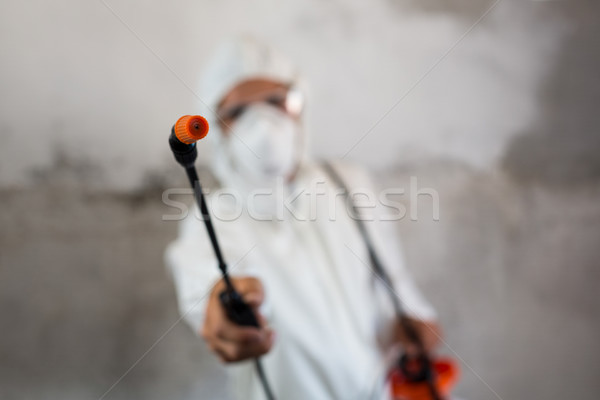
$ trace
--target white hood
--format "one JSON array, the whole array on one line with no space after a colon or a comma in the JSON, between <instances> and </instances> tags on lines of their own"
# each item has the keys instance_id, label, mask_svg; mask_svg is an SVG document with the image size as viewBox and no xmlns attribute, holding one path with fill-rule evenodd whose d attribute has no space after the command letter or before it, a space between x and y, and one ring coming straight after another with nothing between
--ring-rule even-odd
<instances>
[{"instance_id":1,"label":"white hood","mask_svg":"<svg viewBox=\"0 0 600 400\"><path fill-rule=\"evenodd\" d=\"M214 112L221 100L231 89L244 80L262 78L293 85L298 84L298 75L295 68L289 60L272 48L250 37L243 37L226 42L218 48L208 64L202 76L200 87L200 95L203 100ZM237 173L234 167L235 163L232 159L230 148L230 143L235 140L237 145L248 146L235 132L227 137L222 134L215 114L211 113L207 116L212 130L208 135L211 146L211 170L223 187L229 187L241 191L244 195L253 188L254 183L248 182ZM302 131L301 158L305 159L306 139ZM268 186L268 182L260 186ZM248 151L254 151L250 147Z\"/></svg>"}]
</instances>

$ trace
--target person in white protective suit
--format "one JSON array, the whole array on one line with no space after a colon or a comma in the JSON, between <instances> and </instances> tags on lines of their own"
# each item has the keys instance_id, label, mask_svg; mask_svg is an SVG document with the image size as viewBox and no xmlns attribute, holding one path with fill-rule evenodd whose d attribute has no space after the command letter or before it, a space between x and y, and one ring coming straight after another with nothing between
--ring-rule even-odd
<instances>
[{"instance_id":1,"label":"person in white protective suit","mask_svg":"<svg viewBox=\"0 0 600 400\"><path fill-rule=\"evenodd\" d=\"M227 43L218 50L204 76L200 97L217 111L211 122L212 168L223 189L207 196L217 234L235 286L258 315L262 328L241 327L228 320L217 297L223 287L215 257L202 221L193 211L181 223L179 236L166 250L166 261L176 286L180 312L198 335L202 336L215 356L214 363L223 362L226 366L228 385L239 399L264 399L264 394L251 359L260 356L269 382L276 397L287 400L313 400L386 398L383 385L393 348L402 345L410 350L411 345L398 327L388 295L370 265L366 246L348 209L343 192L319 164L312 162L305 154L306 133L302 129L302 103L297 87L298 77L290 62L268 47L248 38ZM412 319L426 348L431 349L438 343L440 333L432 307L425 301L407 272L393 223L378 217L378 206L363 207L365 224L380 257L387 268L404 308ZM359 168L338 164L331 164L348 188L362 194L354 196L357 206L367 198L375 200L367 174Z\"/></svg>"}]
</instances>

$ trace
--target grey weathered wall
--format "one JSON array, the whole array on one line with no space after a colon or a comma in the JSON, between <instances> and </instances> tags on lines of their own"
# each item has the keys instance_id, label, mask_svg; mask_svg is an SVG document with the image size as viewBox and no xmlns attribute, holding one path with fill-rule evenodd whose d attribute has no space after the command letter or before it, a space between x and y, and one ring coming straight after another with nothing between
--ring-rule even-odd
<instances>
[{"instance_id":1,"label":"grey weathered wall","mask_svg":"<svg viewBox=\"0 0 600 400\"><path fill-rule=\"evenodd\" d=\"M152 50L146 49L101 2L83 3L66 0L55 2L4 2L1 20L0 195L0 397L11 399L99 399L141 356L146 355L105 398L110 399L213 398L219 391L217 375L214 387L199 387L193 377L206 372L201 363L207 357L201 344L178 319L173 290L162 265L162 249L175 235L176 223L163 221L162 189L182 182L181 171L174 167L165 145L165 131L180 113L205 111L182 81L193 88L206 50L225 35L249 31L270 39L298 62L311 86L308 130L312 137L312 152L323 157L342 157L477 20L492 3L459 1L300 2L235 2L107 3ZM419 204L419 221L399 221L409 264L424 291L439 310L449 344L468 364L457 393L469 399L496 399L483 380L504 399L595 399L598 393L600 314L597 292L600 275L600 218L599 113L600 95L599 6L591 1L517 1L504 0L346 157L379 172L379 185L409 186L410 176L418 176L420 187L436 188L441 200L441 221L432 221L426 197ZM177 75L164 66L152 53L159 55ZM136 147L136 152L125 151L119 144Z\"/></svg>"}]
</instances>

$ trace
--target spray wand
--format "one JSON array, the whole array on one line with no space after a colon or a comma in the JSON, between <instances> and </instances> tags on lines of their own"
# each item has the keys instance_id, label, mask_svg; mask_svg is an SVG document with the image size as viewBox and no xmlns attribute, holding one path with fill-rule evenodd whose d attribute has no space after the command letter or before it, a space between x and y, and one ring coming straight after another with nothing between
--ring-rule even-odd
<instances>
[{"instance_id":1,"label":"spray wand","mask_svg":"<svg viewBox=\"0 0 600 400\"><path fill-rule=\"evenodd\" d=\"M225 286L224 290L218 295L227 316L231 321L239 325L259 328L259 322L249 305L243 301L242 297L235 289L228 273L228 268L222 253L198 176L195 164L197 153L196 142L207 136L209 129L209 125L206 119L201 116L186 115L180 118L173 127L169 139L169 145L177 162L185 169L189 182L193 189L196 201L200 209L201 215L211 242ZM255 361L256 369L268 400L275 400L258 357Z\"/></svg>"}]
</instances>

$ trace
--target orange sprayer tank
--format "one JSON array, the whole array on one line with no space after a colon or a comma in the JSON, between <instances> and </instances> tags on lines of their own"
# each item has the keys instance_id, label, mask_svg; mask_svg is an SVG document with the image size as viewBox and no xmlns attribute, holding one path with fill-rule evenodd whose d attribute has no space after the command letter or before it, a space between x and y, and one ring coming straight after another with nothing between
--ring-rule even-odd
<instances>
[{"instance_id":1,"label":"orange sprayer tank","mask_svg":"<svg viewBox=\"0 0 600 400\"><path fill-rule=\"evenodd\" d=\"M427 382L409 382L403 374L399 367L390 372L390 383L393 400L431 400L431 396ZM459 369L456 363L452 360L448 358L441 358L433 361L433 366L435 377L435 384L440 395L446 400L459 375Z\"/></svg>"}]
</instances>

